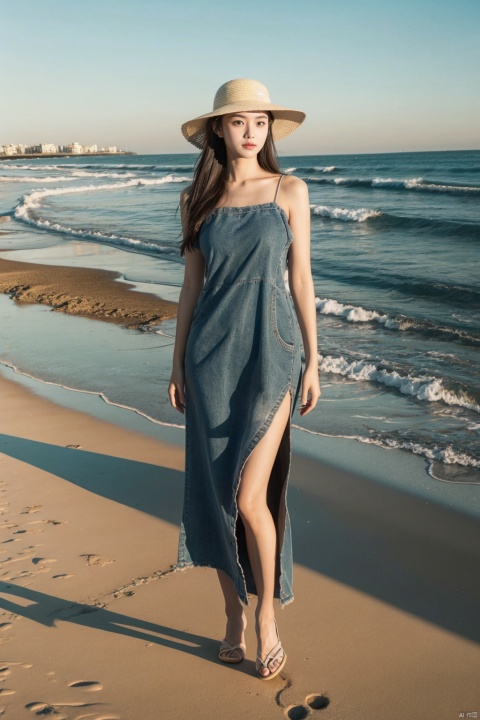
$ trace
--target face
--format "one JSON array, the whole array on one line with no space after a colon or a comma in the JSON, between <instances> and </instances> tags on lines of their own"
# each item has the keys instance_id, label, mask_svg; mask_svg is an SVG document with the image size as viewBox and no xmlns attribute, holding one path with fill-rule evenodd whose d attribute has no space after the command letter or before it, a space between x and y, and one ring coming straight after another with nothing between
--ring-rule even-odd
<instances>
[{"instance_id":1,"label":"face","mask_svg":"<svg viewBox=\"0 0 480 720\"><path fill-rule=\"evenodd\" d=\"M233 113L222 116L221 122L218 122L215 131L219 136L224 138L225 144L228 152L235 157L240 157L249 158L257 155L264 145L268 136L269 116L264 112L260 111L246 112L243 111L238 113Z\"/></svg>"}]
</instances>

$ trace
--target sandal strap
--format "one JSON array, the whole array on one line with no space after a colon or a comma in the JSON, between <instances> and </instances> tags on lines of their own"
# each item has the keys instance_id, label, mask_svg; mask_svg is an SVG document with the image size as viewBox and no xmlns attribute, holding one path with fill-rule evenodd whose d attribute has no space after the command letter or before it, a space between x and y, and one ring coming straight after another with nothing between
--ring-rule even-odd
<instances>
[{"instance_id":1,"label":"sandal strap","mask_svg":"<svg viewBox=\"0 0 480 720\"><path fill-rule=\"evenodd\" d=\"M262 660L260 655L257 656L257 668L259 664L260 665L269 670L268 666L270 662L276 659L280 652L285 654L282 646L279 641L266 656L265 660ZM276 650L277 646L279 648Z\"/></svg>"},{"instance_id":2,"label":"sandal strap","mask_svg":"<svg viewBox=\"0 0 480 720\"><path fill-rule=\"evenodd\" d=\"M242 650L246 653L246 646L244 643L240 643L232 645L231 645L226 641L225 640L221 642L221 643L219 651L219 654L222 654L226 652L230 652L237 649Z\"/></svg>"}]
</instances>

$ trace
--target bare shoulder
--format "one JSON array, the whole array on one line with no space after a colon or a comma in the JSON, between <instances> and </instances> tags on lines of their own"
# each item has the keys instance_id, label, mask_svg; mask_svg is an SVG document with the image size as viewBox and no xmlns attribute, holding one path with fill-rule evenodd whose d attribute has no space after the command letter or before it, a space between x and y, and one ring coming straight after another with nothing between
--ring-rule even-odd
<instances>
[{"instance_id":1,"label":"bare shoulder","mask_svg":"<svg viewBox=\"0 0 480 720\"><path fill-rule=\"evenodd\" d=\"M309 195L308 186L306 182L300 178L292 175L285 175L282 181L281 189L284 203L288 209L288 215L290 219L296 210L297 214L298 211L305 212L309 209Z\"/></svg>"},{"instance_id":2,"label":"bare shoulder","mask_svg":"<svg viewBox=\"0 0 480 720\"><path fill-rule=\"evenodd\" d=\"M282 182L282 188L288 198L296 199L305 198L308 194L308 186L306 182L300 178L296 176L292 175L285 175Z\"/></svg>"}]
</instances>

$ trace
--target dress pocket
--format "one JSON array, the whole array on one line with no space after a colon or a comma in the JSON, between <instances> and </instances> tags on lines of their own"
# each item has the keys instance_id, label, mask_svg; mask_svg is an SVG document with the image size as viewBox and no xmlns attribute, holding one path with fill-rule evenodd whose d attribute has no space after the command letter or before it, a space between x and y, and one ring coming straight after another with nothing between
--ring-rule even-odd
<instances>
[{"instance_id":1,"label":"dress pocket","mask_svg":"<svg viewBox=\"0 0 480 720\"><path fill-rule=\"evenodd\" d=\"M271 309L271 319L274 335L278 342L282 347L291 351L295 350L295 338L292 314L293 311L286 290L283 290L274 285L272 286Z\"/></svg>"}]
</instances>

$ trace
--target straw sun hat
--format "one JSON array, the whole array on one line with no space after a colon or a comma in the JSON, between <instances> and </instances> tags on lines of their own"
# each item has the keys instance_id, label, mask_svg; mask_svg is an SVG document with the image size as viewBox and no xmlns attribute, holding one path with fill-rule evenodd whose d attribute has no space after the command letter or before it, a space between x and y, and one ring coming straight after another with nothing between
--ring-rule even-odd
<instances>
[{"instance_id":1,"label":"straw sun hat","mask_svg":"<svg viewBox=\"0 0 480 720\"><path fill-rule=\"evenodd\" d=\"M187 140L198 148L203 149L205 138L205 131L208 118L219 116L239 111L271 111L274 118L272 125L272 134L275 141L282 139L296 130L306 117L304 112L290 109L272 103L267 88L259 82L251 79L234 79L223 84L218 90L214 98L213 111L195 118L184 123L181 127L183 135Z\"/></svg>"}]
</instances>

